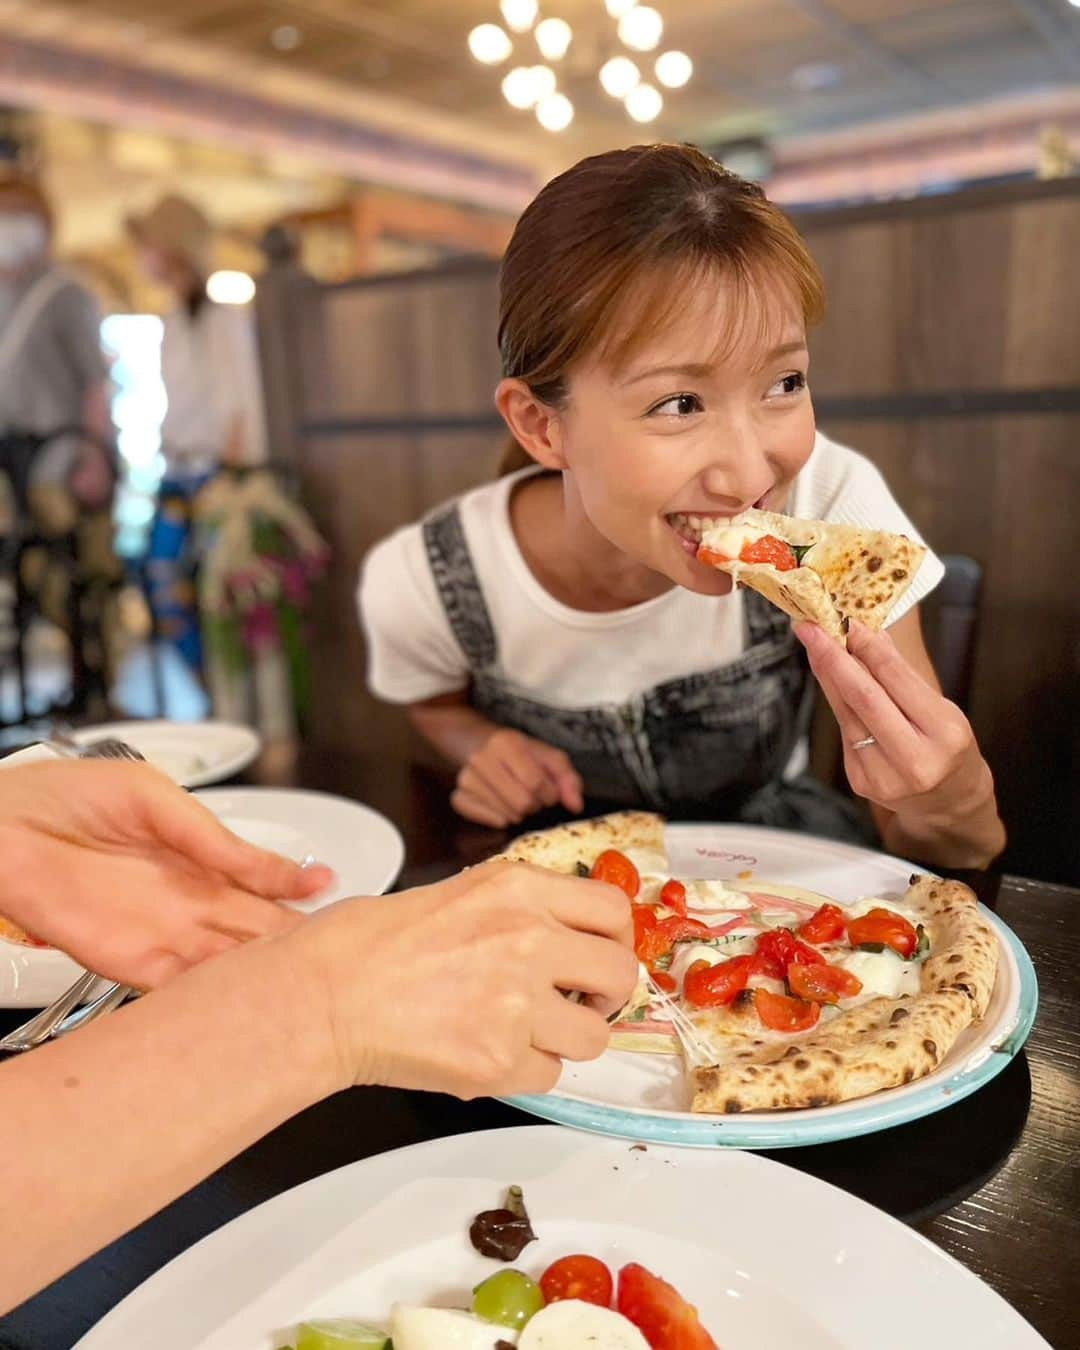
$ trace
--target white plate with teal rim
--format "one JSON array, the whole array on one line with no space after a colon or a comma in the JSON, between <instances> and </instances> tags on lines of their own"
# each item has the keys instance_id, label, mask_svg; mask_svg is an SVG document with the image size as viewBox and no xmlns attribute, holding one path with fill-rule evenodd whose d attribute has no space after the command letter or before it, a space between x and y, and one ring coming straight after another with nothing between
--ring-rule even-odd
<instances>
[{"instance_id":1,"label":"white plate with teal rim","mask_svg":"<svg viewBox=\"0 0 1080 1350\"><path fill-rule=\"evenodd\" d=\"M1050 1350L1045 1340L987 1285L917 1233L860 1199L780 1163L738 1151L714 1156L660 1147L635 1149L625 1142L536 1126L453 1136L376 1156L333 1171L272 1199L214 1232L152 1276L84 1337L74 1350L275 1350L293 1343L300 1320L346 1316L385 1327L393 1302L467 1307L472 1287L500 1266L472 1250L466 1231L475 1213L500 1205L507 1185L520 1184L536 1237L513 1264L535 1278L559 1256L581 1252L598 1256L615 1269L635 1261L674 1284L697 1308L704 1325L724 1350L907 1350L916 1337L921 1350L951 1350L975 1343L982 1350ZM915 1291L912 1317L897 1316L897 1290ZM788 1214L812 1214L812 1241L802 1224L783 1221Z\"/></svg>"},{"instance_id":2,"label":"white plate with teal rim","mask_svg":"<svg viewBox=\"0 0 1080 1350\"><path fill-rule=\"evenodd\" d=\"M685 1146L776 1149L830 1142L889 1128L941 1110L978 1090L998 1074L1025 1043L1034 1019L1038 996L1035 972L1026 950L1005 924L984 908L1002 943L995 988L985 1018L963 1032L939 1066L925 1078L860 1099L804 1110L720 1115L693 1113L684 1108L689 1094L680 1056L609 1051L591 1064L566 1064L558 1088L549 1094L514 1097L510 1103L534 1115L580 1129L631 1139ZM897 900L904 894L916 869L911 863L847 844L780 830L732 824L668 825L666 839L672 876L719 878L768 890L768 882L799 886L846 905L868 896Z\"/></svg>"},{"instance_id":3,"label":"white plate with teal rim","mask_svg":"<svg viewBox=\"0 0 1080 1350\"><path fill-rule=\"evenodd\" d=\"M209 789L195 795L235 833L248 841L301 863L307 859L327 864L337 875L335 887L313 900L292 905L297 909L308 913L348 896L382 894L394 883L404 860L404 843L396 827L378 812L359 802L320 792L255 787ZM57 949L32 947L0 937L0 1007L42 1007L52 1001L83 973L82 967Z\"/></svg>"}]
</instances>

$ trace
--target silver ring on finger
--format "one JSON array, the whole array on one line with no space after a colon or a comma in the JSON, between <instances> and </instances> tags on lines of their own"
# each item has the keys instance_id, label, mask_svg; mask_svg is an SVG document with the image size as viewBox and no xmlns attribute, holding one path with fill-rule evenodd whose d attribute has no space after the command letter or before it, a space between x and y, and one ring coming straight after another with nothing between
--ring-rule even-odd
<instances>
[{"instance_id":1,"label":"silver ring on finger","mask_svg":"<svg viewBox=\"0 0 1080 1350\"><path fill-rule=\"evenodd\" d=\"M850 748L857 751L866 749L875 746L877 743L875 736L870 735L851 743Z\"/></svg>"}]
</instances>

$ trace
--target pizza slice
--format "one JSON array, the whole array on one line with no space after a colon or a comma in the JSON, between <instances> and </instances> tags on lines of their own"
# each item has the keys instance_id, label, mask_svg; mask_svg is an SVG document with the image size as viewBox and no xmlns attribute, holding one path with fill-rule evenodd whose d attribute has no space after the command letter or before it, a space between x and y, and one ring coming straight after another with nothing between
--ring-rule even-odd
<instances>
[{"instance_id":1,"label":"pizza slice","mask_svg":"<svg viewBox=\"0 0 1080 1350\"><path fill-rule=\"evenodd\" d=\"M819 959L796 948L770 953L779 957L773 973L784 981L748 990L748 981L730 1002L695 1012L693 1021L716 1055L715 1064L690 1069L693 1111L725 1114L745 1111L812 1108L849 1100L910 1082L935 1070L965 1029L985 1014L995 984L999 947L993 927L979 910L973 892L961 883L916 876L902 900L895 904L874 900L836 912L834 932L813 944ZM813 919L790 937L797 943L814 934ZM711 976L713 987L723 986L723 975ZM819 922L817 937L828 932Z\"/></svg>"},{"instance_id":2,"label":"pizza slice","mask_svg":"<svg viewBox=\"0 0 1080 1350\"><path fill-rule=\"evenodd\" d=\"M739 583L752 587L796 621L813 620L833 636L845 641L849 619L854 619L874 630L880 629L898 600L911 583L928 550L904 536L852 525L803 520L752 508L726 522L704 523L696 558L729 574Z\"/></svg>"}]
</instances>

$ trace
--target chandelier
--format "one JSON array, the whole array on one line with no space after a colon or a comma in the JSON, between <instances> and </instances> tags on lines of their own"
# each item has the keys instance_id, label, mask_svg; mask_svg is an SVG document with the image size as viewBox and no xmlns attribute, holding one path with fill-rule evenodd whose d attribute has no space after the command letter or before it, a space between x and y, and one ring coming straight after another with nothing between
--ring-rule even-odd
<instances>
[{"instance_id":1,"label":"chandelier","mask_svg":"<svg viewBox=\"0 0 1080 1350\"><path fill-rule=\"evenodd\" d=\"M507 72L501 82L502 95L513 108L534 113L541 126L554 133L566 129L574 118L574 104L560 88L556 66L565 58L575 37L569 23L556 16L542 16L538 0L499 0L503 26L493 22L477 25L468 35L469 51L478 62L494 67L519 59ZM664 50L655 55L663 35L663 18L657 9L631 0L603 0L608 14L615 24L615 37L623 50L601 63L595 74L607 96L622 102L629 117L640 123L652 122L663 109L663 97L657 85L676 90L687 84L694 70L690 57L678 50ZM544 60L537 64L528 63L535 49Z\"/></svg>"}]
</instances>

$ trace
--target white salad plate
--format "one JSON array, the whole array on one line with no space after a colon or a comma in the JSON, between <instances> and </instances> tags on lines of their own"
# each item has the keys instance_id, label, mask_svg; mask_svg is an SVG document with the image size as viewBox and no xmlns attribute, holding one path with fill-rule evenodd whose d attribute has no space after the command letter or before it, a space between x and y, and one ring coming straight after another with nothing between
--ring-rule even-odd
<instances>
[{"instance_id":1,"label":"white salad plate","mask_svg":"<svg viewBox=\"0 0 1080 1350\"><path fill-rule=\"evenodd\" d=\"M868 1097L817 1108L719 1115L694 1113L686 1109L689 1093L680 1056L610 1051L594 1062L566 1065L558 1088L547 1095L514 1097L511 1103L542 1118L585 1130L628 1138L695 1147L780 1148L828 1142L885 1129L943 1109L977 1090L1001 1071L1027 1040L1037 1008L1037 983L1030 957L1010 929L984 908L1002 943L996 983L985 1018L963 1032L939 1066L925 1078ZM847 844L774 829L732 824L668 824L665 837L672 877L713 878L767 892L769 881L804 888L844 905L869 896L896 901L905 893L915 869L911 863Z\"/></svg>"},{"instance_id":2,"label":"white salad plate","mask_svg":"<svg viewBox=\"0 0 1080 1350\"><path fill-rule=\"evenodd\" d=\"M190 788L202 787L228 779L251 764L261 750L260 736L249 726L221 721L179 722L160 720L132 720L106 723L80 729L72 734L72 739L83 746L106 737L115 737L133 746L149 761L183 786Z\"/></svg>"},{"instance_id":3,"label":"white salad plate","mask_svg":"<svg viewBox=\"0 0 1080 1350\"><path fill-rule=\"evenodd\" d=\"M209 789L196 794L238 836L299 862L309 858L332 867L338 882L327 894L294 907L308 913L347 896L383 894L394 883L404 859L404 843L396 827L381 814L361 803L321 792L253 787ZM31 947L0 939L0 1007L43 1007L64 991L82 972L82 967L56 949Z\"/></svg>"},{"instance_id":4,"label":"white salad plate","mask_svg":"<svg viewBox=\"0 0 1080 1350\"><path fill-rule=\"evenodd\" d=\"M988 1286L920 1235L877 1209L811 1176L749 1153L673 1150L536 1126L448 1137L377 1156L316 1178L237 1218L173 1260L125 1299L79 1342L75 1350L273 1350L294 1343L299 1320L341 1316L386 1326L393 1302L467 1307L471 1288L500 1266L473 1251L466 1232L475 1213L501 1204L508 1184L521 1185L536 1239L513 1264L535 1277L556 1257L586 1251L615 1269L635 1261L676 1286L723 1350L911 1350L955 1350L956 1345L978 1345L981 1350L1047 1350L1047 1342Z\"/></svg>"}]
</instances>

